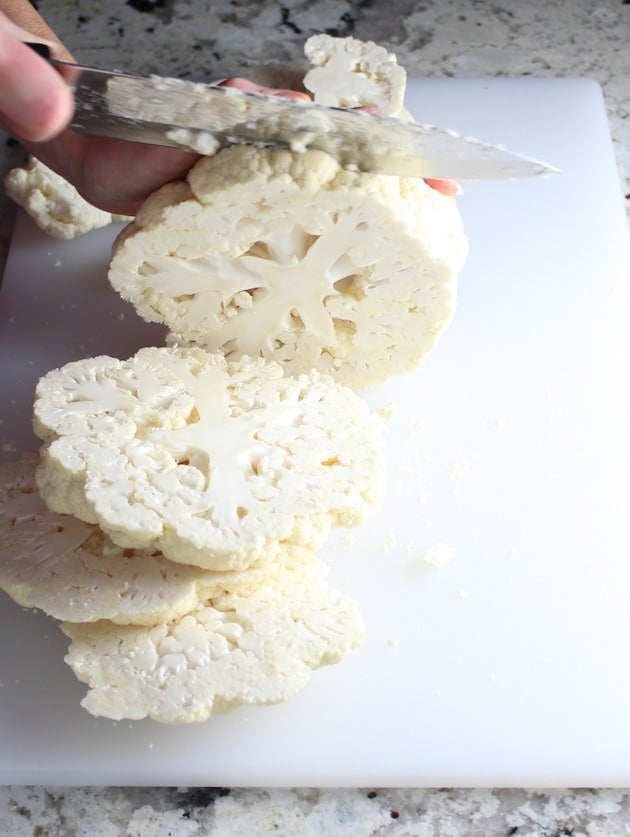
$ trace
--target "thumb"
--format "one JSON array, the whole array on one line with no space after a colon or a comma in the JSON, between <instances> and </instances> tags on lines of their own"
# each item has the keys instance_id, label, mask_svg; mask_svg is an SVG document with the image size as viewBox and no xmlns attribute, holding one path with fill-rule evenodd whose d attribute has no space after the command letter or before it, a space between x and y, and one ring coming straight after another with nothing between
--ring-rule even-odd
<instances>
[{"instance_id":1,"label":"thumb","mask_svg":"<svg viewBox=\"0 0 630 837\"><path fill-rule=\"evenodd\" d=\"M37 41L41 41L22 30L0 12L0 118L9 130L22 140L33 142L42 142L52 138L66 126L73 112L73 98L68 86L54 68L22 42L22 38Z\"/></svg>"}]
</instances>

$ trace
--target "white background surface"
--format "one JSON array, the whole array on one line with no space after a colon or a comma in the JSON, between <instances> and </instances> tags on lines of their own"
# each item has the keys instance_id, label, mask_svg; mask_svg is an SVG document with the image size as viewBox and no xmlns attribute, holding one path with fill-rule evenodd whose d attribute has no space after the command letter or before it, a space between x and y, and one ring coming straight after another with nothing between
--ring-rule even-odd
<instances>
[{"instance_id":1,"label":"white background surface","mask_svg":"<svg viewBox=\"0 0 630 837\"><path fill-rule=\"evenodd\" d=\"M373 405L398 404L390 432L390 493L377 519L354 534L354 543L332 542L323 553L333 564L333 581L360 600L370 633L367 644L340 667L317 672L304 694L284 706L242 712L192 728L166 728L152 723L114 724L91 718L77 705L83 690L61 661L66 642L49 620L25 613L3 599L0 615L0 653L6 661L0 693L2 781L76 784L429 785L553 786L630 784L630 736L626 722L630 678L624 661L630 619L625 602L630 579L629 542L628 350L627 233L600 93L588 82L543 80L431 81L410 83L408 102L423 118L499 142L557 165L564 174L547 181L466 185L461 207L473 248L461 281L460 304L453 324L421 371L369 393ZM21 227L8 263L0 300L3 407L3 447L24 446L25 395L38 373L79 353L129 353L137 335L132 313L118 320L118 304L102 278L111 230L68 244L44 239L27 224ZM436 571L422 561L424 551L440 541L457 550L449 566Z\"/></svg>"}]
</instances>

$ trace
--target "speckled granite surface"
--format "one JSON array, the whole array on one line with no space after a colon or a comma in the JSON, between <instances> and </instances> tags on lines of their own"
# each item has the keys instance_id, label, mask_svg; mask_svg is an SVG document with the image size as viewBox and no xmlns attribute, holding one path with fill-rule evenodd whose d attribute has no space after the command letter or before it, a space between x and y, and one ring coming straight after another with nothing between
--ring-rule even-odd
<instances>
[{"instance_id":1,"label":"speckled granite surface","mask_svg":"<svg viewBox=\"0 0 630 837\"><path fill-rule=\"evenodd\" d=\"M468 790L288 789L161 789L13 788L0 789L0 833L12 837L181 837L208 835L223 837L379 837L595 837L619 837L630 832L630 798L627 792L615 790L583 791Z\"/></svg>"},{"instance_id":2,"label":"speckled granite surface","mask_svg":"<svg viewBox=\"0 0 630 837\"><path fill-rule=\"evenodd\" d=\"M624 194L630 193L630 10L628 0L502 2L483 0L388 0L309 0L278 2L271 0L126 0L41 0L39 7L79 60L101 66L210 79L235 74L252 76L251 69L267 61L290 67L300 60L302 42L318 30L376 40L394 49L411 75L459 77L502 76L591 77L603 86ZM186 835L377 835L567 835L597 837L630 834L630 790L547 791L496 789L461 790L379 789L161 789L12 787L0 789L0 835L76 836L182 837ZM0 268L9 242L14 211L6 197L0 194ZM0 136L0 173L22 161L22 151Z\"/></svg>"}]
</instances>

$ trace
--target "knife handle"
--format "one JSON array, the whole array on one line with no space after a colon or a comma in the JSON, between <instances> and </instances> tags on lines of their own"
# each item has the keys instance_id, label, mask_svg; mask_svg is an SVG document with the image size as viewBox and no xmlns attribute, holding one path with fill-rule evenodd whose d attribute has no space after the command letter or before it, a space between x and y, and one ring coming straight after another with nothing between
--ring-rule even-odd
<instances>
[{"instance_id":1,"label":"knife handle","mask_svg":"<svg viewBox=\"0 0 630 837\"><path fill-rule=\"evenodd\" d=\"M30 47L32 50L45 59L49 60L51 56L51 49L47 44L34 42L24 42L26 46Z\"/></svg>"}]
</instances>

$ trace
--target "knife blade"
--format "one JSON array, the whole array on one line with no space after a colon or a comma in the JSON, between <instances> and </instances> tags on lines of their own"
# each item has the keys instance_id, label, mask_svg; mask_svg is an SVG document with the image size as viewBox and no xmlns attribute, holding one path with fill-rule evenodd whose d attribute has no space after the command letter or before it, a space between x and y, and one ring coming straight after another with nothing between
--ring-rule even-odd
<instances>
[{"instance_id":1,"label":"knife blade","mask_svg":"<svg viewBox=\"0 0 630 837\"><path fill-rule=\"evenodd\" d=\"M104 70L48 58L51 63L61 69L73 90L77 106L70 127L81 133L186 149L205 154L239 143L289 148L294 151L317 149L332 155L342 166L375 173L417 178L507 179L550 175L559 171L547 163L508 151L505 147L434 126L343 108L323 106L315 103L160 76L143 76Z\"/></svg>"}]
</instances>

